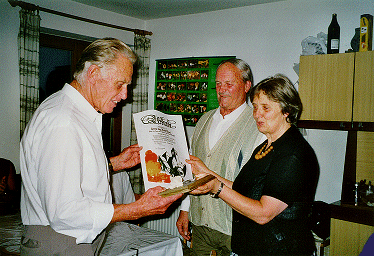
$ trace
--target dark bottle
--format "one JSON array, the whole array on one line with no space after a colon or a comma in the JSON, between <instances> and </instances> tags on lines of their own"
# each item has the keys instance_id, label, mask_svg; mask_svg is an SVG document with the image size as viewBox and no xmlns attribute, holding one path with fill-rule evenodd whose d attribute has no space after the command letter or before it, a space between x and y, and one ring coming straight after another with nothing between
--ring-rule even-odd
<instances>
[{"instance_id":1,"label":"dark bottle","mask_svg":"<svg viewBox=\"0 0 374 256\"><path fill-rule=\"evenodd\" d=\"M340 27L337 21L337 14L334 13L332 16L332 20L328 28L328 35L327 48L327 52L328 54L335 53L339 53L340 37Z\"/></svg>"}]
</instances>

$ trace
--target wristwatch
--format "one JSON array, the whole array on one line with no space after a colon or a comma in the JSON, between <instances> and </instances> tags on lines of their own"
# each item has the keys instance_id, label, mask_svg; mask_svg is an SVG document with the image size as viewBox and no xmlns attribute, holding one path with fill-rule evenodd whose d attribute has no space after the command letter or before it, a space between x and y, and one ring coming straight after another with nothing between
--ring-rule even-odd
<instances>
[{"instance_id":1,"label":"wristwatch","mask_svg":"<svg viewBox=\"0 0 374 256\"><path fill-rule=\"evenodd\" d=\"M212 198L218 198L220 193L221 193L221 192L223 188L224 184L222 181L218 190L215 194L211 194Z\"/></svg>"}]
</instances>

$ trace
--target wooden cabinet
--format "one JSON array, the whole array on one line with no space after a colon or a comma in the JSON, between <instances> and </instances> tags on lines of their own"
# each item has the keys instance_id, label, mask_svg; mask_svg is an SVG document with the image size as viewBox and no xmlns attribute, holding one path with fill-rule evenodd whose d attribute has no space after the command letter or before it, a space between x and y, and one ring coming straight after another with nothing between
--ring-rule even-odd
<instances>
[{"instance_id":1,"label":"wooden cabinet","mask_svg":"<svg viewBox=\"0 0 374 256\"><path fill-rule=\"evenodd\" d=\"M299 123L299 127L315 129L346 130L348 134L344 174L341 201L348 202L352 201L352 187L355 182L365 179L373 181L374 177L374 78L374 51L364 52L322 55L304 56L300 56L299 90L300 96L303 103L303 112Z\"/></svg>"},{"instance_id":2,"label":"wooden cabinet","mask_svg":"<svg viewBox=\"0 0 374 256\"><path fill-rule=\"evenodd\" d=\"M303 112L300 119L305 120L332 121L351 121L352 112L353 90L354 58L354 53L350 54L335 54L323 55L301 56L300 61L299 93L303 104Z\"/></svg>"},{"instance_id":3,"label":"wooden cabinet","mask_svg":"<svg viewBox=\"0 0 374 256\"><path fill-rule=\"evenodd\" d=\"M367 240L374 231L374 227L367 225L331 218L331 226L330 247L329 254L333 256L336 255L359 255L363 248Z\"/></svg>"},{"instance_id":4,"label":"wooden cabinet","mask_svg":"<svg viewBox=\"0 0 374 256\"><path fill-rule=\"evenodd\" d=\"M343 122L374 122L374 51L367 52L304 56L300 56L299 91L304 107L301 120L336 121Z\"/></svg>"},{"instance_id":5,"label":"wooden cabinet","mask_svg":"<svg viewBox=\"0 0 374 256\"><path fill-rule=\"evenodd\" d=\"M355 54L355 70L354 91L353 114L353 122L374 122L374 51L370 51L368 52L359 52Z\"/></svg>"},{"instance_id":6,"label":"wooden cabinet","mask_svg":"<svg viewBox=\"0 0 374 256\"><path fill-rule=\"evenodd\" d=\"M299 92L304 109L298 126L302 128L317 129L340 130L348 131L341 200L337 204L331 205L331 214L330 255L359 255L367 239L374 231L374 207L362 206L354 206L353 187L354 183L364 179L373 181L374 177L374 57L374 51L367 52L306 56L301 56L300 61L299 84Z\"/></svg>"},{"instance_id":7,"label":"wooden cabinet","mask_svg":"<svg viewBox=\"0 0 374 256\"><path fill-rule=\"evenodd\" d=\"M353 204L346 204L339 202L330 205L331 213L331 223L330 246L329 251L331 256L338 255L359 255L363 248L367 240L374 231L374 212L373 207L362 205L356 206Z\"/></svg>"},{"instance_id":8,"label":"wooden cabinet","mask_svg":"<svg viewBox=\"0 0 374 256\"><path fill-rule=\"evenodd\" d=\"M348 131L348 135L342 189L342 195L341 199L344 203L353 201L352 195L352 191L354 183L364 179L373 181L374 177L374 77L374 51L364 52L306 56L301 56L300 61L299 93L302 101L304 109L298 127L314 129L344 130Z\"/></svg>"}]
</instances>

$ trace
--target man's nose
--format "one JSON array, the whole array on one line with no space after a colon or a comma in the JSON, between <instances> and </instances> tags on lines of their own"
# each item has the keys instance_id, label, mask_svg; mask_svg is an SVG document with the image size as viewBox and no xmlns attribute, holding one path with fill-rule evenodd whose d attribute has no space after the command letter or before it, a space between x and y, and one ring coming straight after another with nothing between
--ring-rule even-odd
<instances>
[{"instance_id":1,"label":"man's nose","mask_svg":"<svg viewBox=\"0 0 374 256\"><path fill-rule=\"evenodd\" d=\"M227 86L223 84L221 85L216 87L216 90L219 92L225 92L227 90Z\"/></svg>"},{"instance_id":2,"label":"man's nose","mask_svg":"<svg viewBox=\"0 0 374 256\"><path fill-rule=\"evenodd\" d=\"M260 116L260 111L258 110L254 110L253 113L253 117L256 118Z\"/></svg>"}]
</instances>

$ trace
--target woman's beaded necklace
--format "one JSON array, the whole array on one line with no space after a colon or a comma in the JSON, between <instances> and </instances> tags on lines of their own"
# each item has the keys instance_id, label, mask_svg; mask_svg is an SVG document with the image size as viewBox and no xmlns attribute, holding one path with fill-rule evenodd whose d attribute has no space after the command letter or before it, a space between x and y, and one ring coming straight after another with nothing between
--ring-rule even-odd
<instances>
[{"instance_id":1,"label":"woman's beaded necklace","mask_svg":"<svg viewBox=\"0 0 374 256\"><path fill-rule=\"evenodd\" d=\"M265 144L258 152L255 156L255 159L258 160L266 156L273 148L272 144L268 149L267 148L264 152L263 150L266 148L267 144Z\"/></svg>"}]
</instances>

